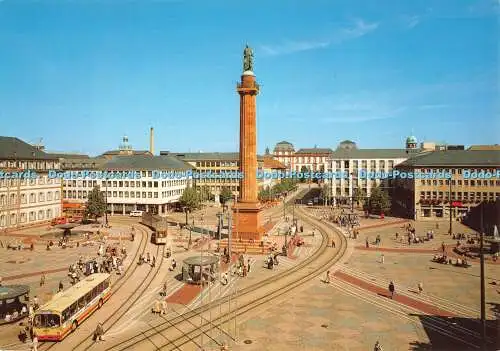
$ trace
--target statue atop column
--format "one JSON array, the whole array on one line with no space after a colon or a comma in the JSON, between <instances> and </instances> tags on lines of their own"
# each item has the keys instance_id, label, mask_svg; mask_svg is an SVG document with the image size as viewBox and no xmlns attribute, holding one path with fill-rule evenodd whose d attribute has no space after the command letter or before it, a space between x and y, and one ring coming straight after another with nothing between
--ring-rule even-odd
<instances>
[{"instance_id":1,"label":"statue atop column","mask_svg":"<svg viewBox=\"0 0 500 351\"><path fill-rule=\"evenodd\" d=\"M244 50L243 67L243 72L248 71L253 71L253 61L254 57L253 55L253 51L247 44Z\"/></svg>"}]
</instances>

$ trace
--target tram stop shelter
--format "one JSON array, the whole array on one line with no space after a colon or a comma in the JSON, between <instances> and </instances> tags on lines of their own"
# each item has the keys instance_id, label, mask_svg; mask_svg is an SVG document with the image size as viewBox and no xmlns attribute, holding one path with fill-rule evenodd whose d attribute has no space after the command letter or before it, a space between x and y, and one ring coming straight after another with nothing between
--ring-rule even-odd
<instances>
[{"instance_id":1,"label":"tram stop shelter","mask_svg":"<svg viewBox=\"0 0 500 351\"><path fill-rule=\"evenodd\" d=\"M194 256L187 258L183 261L182 274L182 278L184 282L192 284L200 284L213 281L219 269L219 258L216 256Z\"/></svg>"},{"instance_id":2,"label":"tram stop shelter","mask_svg":"<svg viewBox=\"0 0 500 351\"><path fill-rule=\"evenodd\" d=\"M29 294L30 288L26 285L7 285L5 286L0 286L0 325L17 321L27 316L29 310L28 306L29 300ZM25 308L23 312L23 307Z\"/></svg>"}]
</instances>

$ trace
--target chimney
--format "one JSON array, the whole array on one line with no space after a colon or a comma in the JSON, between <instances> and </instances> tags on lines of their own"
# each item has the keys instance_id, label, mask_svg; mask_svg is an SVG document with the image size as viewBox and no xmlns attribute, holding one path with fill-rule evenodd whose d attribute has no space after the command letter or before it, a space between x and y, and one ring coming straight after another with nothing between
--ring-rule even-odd
<instances>
[{"instance_id":1,"label":"chimney","mask_svg":"<svg viewBox=\"0 0 500 351\"><path fill-rule=\"evenodd\" d=\"M150 129L150 150L149 150L152 155L154 155L154 129L152 126Z\"/></svg>"}]
</instances>

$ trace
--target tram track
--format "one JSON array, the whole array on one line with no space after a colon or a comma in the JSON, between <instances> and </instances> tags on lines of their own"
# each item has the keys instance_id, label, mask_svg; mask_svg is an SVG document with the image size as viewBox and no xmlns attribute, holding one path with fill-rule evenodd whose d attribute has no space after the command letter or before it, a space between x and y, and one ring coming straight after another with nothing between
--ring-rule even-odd
<instances>
[{"instance_id":1,"label":"tram track","mask_svg":"<svg viewBox=\"0 0 500 351\"><path fill-rule=\"evenodd\" d=\"M164 261L164 256L165 246L156 245L156 257L160 257L156 262L155 267L152 267L136 288L132 292L126 302L119 307L117 311L111 314L102 322L105 333L115 326L130 310L137 302L141 298L143 293L149 289L152 283L158 274ZM92 339L93 333L92 333L76 344L72 346L72 350L82 349L87 350L95 344Z\"/></svg>"},{"instance_id":2,"label":"tram track","mask_svg":"<svg viewBox=\"0 0 500 351\"><path fill-rule=\"evenodd\" d=\"M133 276L134 272L137 270L138 266L136 263L140 255L144 255L147 247L149 234L147 228L140 226L137 229L141 235L140 236L140 240L139 247L136 251L128 266L119 278L112 285L110 294L110 298L119 292L130 280ZM39 346L40 350L46 351L52 349L58 345L58 343L50 342L42 342ZM110 319L110 315L106 321Z\"/></svg>"},{"instance_id":3,"label":"tram track","mask_svg":"<svg viewBox=\"0 0 500 351\"><path fill-rule=\"evenodd\" d=\"M146 330L108 348L105 350L122 350L134 348L138 349L143 341L149 343L157 334L161 339L153 343L162 349L176 349L189 343L193 343L196 337L204 335L209 331L222 325L228 320L248 313L263 306L271 301L284 296L300 286L305 284L318 277L333 264L342 258L347 248L347 239L334 228L314 218L298 207L295 211L298 217L319 229L322 239L320 247L310 256L291 268L279 274L242 289L229 296L225 296L181 315L152 326L152 329ZM228 311L225 307L222 313L216 313L231 299L238 300L238 310ZM336 236L338 245L333 258L328 244L331 240L329 232ZM217 316L211 322L202 316L211 311ZM170 334L180 331L182 331L180 336L174 337ZM195 323L200 319L209 323ZM147 334L152 331L152 335Z\"/></svg>"}]
</instances>

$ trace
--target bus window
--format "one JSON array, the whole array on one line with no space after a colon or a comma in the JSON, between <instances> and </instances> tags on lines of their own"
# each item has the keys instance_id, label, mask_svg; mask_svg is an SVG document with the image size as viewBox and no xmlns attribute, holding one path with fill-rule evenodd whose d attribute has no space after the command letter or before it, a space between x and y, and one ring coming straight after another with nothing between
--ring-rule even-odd
<instances>
[{"instance_id":1,"label":"bus window","mask_svg":"<svg viewBox=\"0 0 500 351\"><path fill-rule=\"evenodd\" d=\"M36 314L34 320L34 326L38 328L52 328L59 327L60 325L60 316L56 314Z\"/></svg>"},{"instance_id":2,"label":"bus window","mask_svg":"<svg viewBox=\"0 0 500 351\"><path fill-rule=\"evenodd\" d=\"M79 310L84 308L86 304L85 303L85 297L83 297L79 299L78 304L78 308Z\"/></svg>"},{"instance_id":3,"label":"bus window","mask_svg":"<svg viewBox=\"0 0 500 351\"><path fill-rule=\"evenodd\" d=\"M92 292L90 292L86 294L85 297L85 303L88 304L92 301Z\"/></svg>"}]
</instances>

